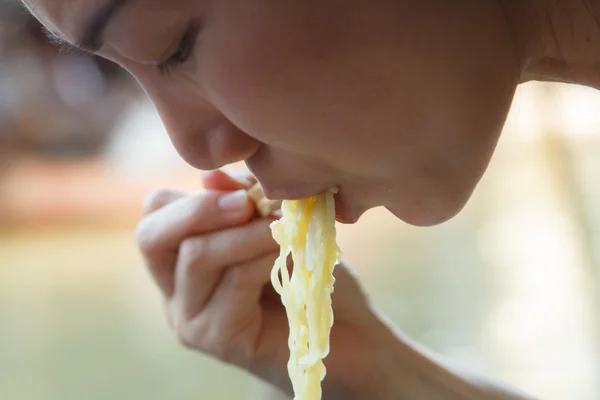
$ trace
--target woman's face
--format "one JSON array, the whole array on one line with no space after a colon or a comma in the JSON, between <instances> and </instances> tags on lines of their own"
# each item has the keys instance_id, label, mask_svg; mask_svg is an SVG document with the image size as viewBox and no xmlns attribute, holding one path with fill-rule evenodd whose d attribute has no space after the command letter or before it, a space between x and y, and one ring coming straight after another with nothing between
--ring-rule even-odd
<instances>
[{"instance_id":1,"label":"woman's face","mask_svg":"<svg viewBox=\"0 0 600 400\"><path fill-rule=\"evenodd\" d=\"M517 60L506 22L496 0L169 0L24 0L30 9L54 35L111 59L132 73L154 102L178 152L190 165L202 169L215 169L231 162L244 161L263 185L268 198L303 198L338 185L340 218L351 223L370 207L385 206L400 218L412 224L425 225L443 222L462 208L486 168L509 109L518 78Z\"/></svg>"}]
</instances>

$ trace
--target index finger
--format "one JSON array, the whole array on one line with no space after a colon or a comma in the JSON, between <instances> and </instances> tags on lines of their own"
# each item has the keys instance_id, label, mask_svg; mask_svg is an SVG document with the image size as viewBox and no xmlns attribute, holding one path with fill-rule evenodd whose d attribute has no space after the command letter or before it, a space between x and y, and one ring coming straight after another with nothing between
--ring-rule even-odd
<instances>
[{"instance_id":1,"label":"index finger","mask_svg":"<svg viewBox=\"0 0 600 400\"><path fill-rule=\"evenodd\" d=\"M142 209L143 215L148 215L181 198L188 195L188 194L179 190L173 189L158 189L149 193L144 200L144 203Z\"/></svg>"},{"instance_id":2,"label":"index finger","mask_svg":"<svg viewBox=\"0 0 600 400\"><path fill-rule=\"evenodd\" d=\"M210 171L203 174L202 179L203 186L207 189L210 189L226 191L230 191L242 189L248 189L256 183L256 179L247 171L241 171L237 170L231 171L226 171L222 169Z\"/></svg>"},{"instance_id":3,"label":"index finger","mask_svg":"<svg viewBox=\"0 0 600 400\"><path fill-rule=\"evenodd\" d=\"M140 221L136 230L136 239L141 249L148 258L166 252L173 252L177 250L181 242L188 236L197 235L242 224L251 220L254 214L254 207L245 190L241 190L233 192L204 191L197 194L181 198L170 203L158 210L148 215Z\"/></svg>"}]
</instances>

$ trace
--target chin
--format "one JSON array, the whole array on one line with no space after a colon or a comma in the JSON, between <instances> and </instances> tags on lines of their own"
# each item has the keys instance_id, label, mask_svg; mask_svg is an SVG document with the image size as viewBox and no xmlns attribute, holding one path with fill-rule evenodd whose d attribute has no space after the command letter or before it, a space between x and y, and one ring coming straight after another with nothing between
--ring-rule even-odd
<instances>
[{"instance_id":1,"label":"chin","mask_svg":"<svg viewBox=\"0 0 600 400\"><path fill-rule=\"evenodd\" d=\"M401 206L393 207L395 206L386 207L393 215L410 225L421 227L429 227L439 225L450 220L460 213L467 202L438 202L428 205L423 201L419 206L415 207L407 208Z\"/></svg>"}]
</instances>

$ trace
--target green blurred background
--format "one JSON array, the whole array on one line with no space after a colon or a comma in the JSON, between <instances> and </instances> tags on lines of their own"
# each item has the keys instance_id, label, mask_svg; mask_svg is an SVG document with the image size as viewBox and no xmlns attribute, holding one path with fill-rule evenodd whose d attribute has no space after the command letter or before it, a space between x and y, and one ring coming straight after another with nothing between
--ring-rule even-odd
<instances>
[{"instance_id":1,"label":"green blurred background","mask_svg":"<svg viewBox=\"0 0 600 400\"><path fill-rule=\"evenodd\" d=\"M145 270L133 240L133 229L140 215L140 205L147 190L164 185L199 190L199 173L186 166L175 153L152 107L129 77L113 66L84 54L60 53L47 43L37 24L13 2L2 1L0 7L0 400L275 399L279 395L244 373L182 348L165 324L161 300ZM340 243L376 303L411 337L466 368L504 380L543 399L600 399L600 185L600 92L573 86L529 84L520 87L506 128L490 168L466 209L457 218L439 227L424 229L409 227L381 210L372 210L356 226L340 226Z\"/></svg>"}]
</instances>

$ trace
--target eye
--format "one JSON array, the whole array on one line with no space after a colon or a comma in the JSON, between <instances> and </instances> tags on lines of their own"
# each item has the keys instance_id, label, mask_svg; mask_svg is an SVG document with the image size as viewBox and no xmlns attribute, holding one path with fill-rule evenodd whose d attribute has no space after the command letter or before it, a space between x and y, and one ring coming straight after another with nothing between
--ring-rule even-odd
<instances>
[{"instance_id":1,"label":"eye","mask_svg":"<svg viewBox=\"0 0 600 400\"><path fill-rule=\"evenodd\" d=\"M171 71L171 69L177 65L185 63L190 57L193 51L199 30L196 24L186 31L181 40L175 52L165 60L157 64L157 67L161 74L166 75Z\"/></svg>"}]
</instances>

